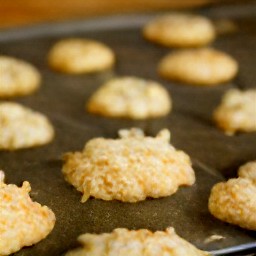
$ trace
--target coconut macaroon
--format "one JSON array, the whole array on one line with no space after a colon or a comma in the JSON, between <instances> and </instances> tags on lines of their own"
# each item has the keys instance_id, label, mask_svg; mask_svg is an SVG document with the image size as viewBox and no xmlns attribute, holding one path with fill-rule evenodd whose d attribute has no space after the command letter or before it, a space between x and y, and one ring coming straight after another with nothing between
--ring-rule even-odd
<instances>
[{"instance_id":1,"label":"coconut macaroon","mask_svg":"<svg viewBox=\"0 0 256 256\"><path fill-rule=\"evenodd\" d=\"M256 185L256 160L249 162L243 165L239 168L238 173L239 177L244 178L246 178L250 180Z\"/></svg>"},{"instance_id":2,"label":"coconut macaroon","mask_svg":"<svg viewBox=\"0 0 256 256\"><path fill-rule=\"evenodd\" d=\"M55 215L47 206L43 206L36 202L32 201L29 195L31 188L29 182L24 181L21 188L13 184L4 184L4 174L0 170L0 239L0 255L8 255L18 251L25 246L30 246L45 238L52 230L55 224Z\"/></svg>"},{"instance_id":3,"label":"coconut macaroon","mask_svg":"<svg viewBox=\"0 0 256 256\"><path fill-rule=\"evenodd\" d=\"M115 59L113 51L109 47L102 43L93 40L77 38L70 38L59 41L55 44L51 49L48 56L48 62L50 66L55 70L66 73L75 74L88 73L102 71L110 68L114 65Z\"/></svg>"},{"instance_id":4,"label":"coconut macaroon","mask_svg":"<svg viewBox=\"0 0 256 256\"><path fill-rule=\"evenodd\" d=\"M146 137L141 129L133 129L127 130L120 130L119 133L120 138L116 139L95 138L89 141L82 152L69 153L65 155L64 160L65 162L62 170L66 180L83 193L82 202L84 202L91 196L99 199L108 200L119 200L125 202L135 202L143 200L147 197L157 198L167 196L174 194L180 185L192 185L195 181L195 176L189 156L182 151L176 150L173 146L169 144L170 136L169 130L161 130L156 137Z\"/></svg>"},{"instance_id":5,"label":"coconut macaroon","mask_svg":"<svg viewBox=\"0 0 256 256\"><path fill-rule=\"evenodd\" d=\"M12 57L4 56L0 56L0 98L7 98L11 97L27 95L33 93L39 86L41 81L41 77L39 71L33 66L27 62Z\"/></svg>"},{"instance_id":6,"label":"coconut macaroon","mask_svg":"<svg viewBox=\"0 0 256 256\"><path fill-rule=\"evenodd\" d=\"M218 127L225 131L226 134L231 135L238 131L245 132L256 132L256 89L252 89L244 91L241 91L237 89L232 89L227 91L222 99L221 103L214 112L213 117Z\"/></svg>"},{"instance_id":7,"label":"coconut macaroon","mask_svg":"<svg viewBox=\"0 0 256 256\"><path fill-rule=\"evenodd\" d=\"M146 229L134 230L130 230L123 228L115 229L112 233L94 234L84 234L78 237L78 241L81 243L82 247L67 253L66 256L87 256L91 255L104 256L117 255L128 256L132 255L141 256L154 256L158 255L173 256L210 256L210 254L200 250L185 240L178 236L173 228L169 227L164 231L160 231L152 232Z\"/></svg>"},{"instance_id":8,"label":"coconut macaroon","mask_svg":"<svg viewBox=\"0 0 256 256\"><path fill-rule=\"evenodd\" d=\"M116 78L111 80L106 83L95 92L89 100L86 107L89 112L110 117L124 117L134 119L145 119L155 117L165 116L170 112L172 103L171 98L167 91L163 86L156 82L134 77L123 77L121 78Z\"/></svg>"},{"instance_id":9,"label":"coconut macaroon","mask_svg":"<svg viewBox=\"0 0 256 256\"><path fill-rule=\"evenodd\" d=\"M238 69L238 65L235 59L225 53L215 49L211 48L203 48L197 49L182 50L171 53L164 57L160 62L158 67L158 71L161 76L167 79L186 83L194 85L211 86L226 82L234 78L237 73Z\"/></svg>"},{"instance_id":10,"label":"coconut macaroon","mask_svg":"<svg viewBox=\"0 0 256 256\"><path fill-rule=\"evenodd\" d=\"M156 18L145 26L143 30L143 33L146 38L151 41L168 47L197 47L205 45L209 43L215 39L215 31L214 26L208 18L196 15L188 14L179 14L175 13Z\"/></svg>"},{"instance_id":11,"label":"coconut macaroon","mask_svg":"<svg viewBox=\"0 0 256 256\"><path fill-rule=\"evenodd\" d=\"M16 149L32 147L41 145L49 143L53 139L54 135L54 130L51 124L47 118L42 114L31 110L21 105L16 103L6 102L2 102L0 105L0 150L12 150Z\"/></svg>"},{"instance_id":12,"label":"coconut macaroon","mask_svg":"<svg viewBox=\"0 0 256 256\"><path fill-rule=\"evenodd\" d=\"M217 218L223 221L240 226L240 227L256 231L256 184L255 180L256 174L256 161L247 163L247 164L239 168L239 177L231 179L226 182L222 182L215 185L212 189L209 200L209 209L212 214Z\"/></svg>"}]
</instances>

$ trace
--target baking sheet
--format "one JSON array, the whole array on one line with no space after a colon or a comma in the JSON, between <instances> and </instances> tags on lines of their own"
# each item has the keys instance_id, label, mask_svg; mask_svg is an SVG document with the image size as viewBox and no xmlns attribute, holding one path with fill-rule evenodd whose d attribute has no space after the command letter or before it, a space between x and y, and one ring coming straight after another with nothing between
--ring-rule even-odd
<instances>
[{"instance_id":1,"label":"baking sheet","mask_svg":"<svg viewBox=\"0 0 256 256\"><path fill-rule=\"evenodd\" d=\"M54 230L46 239L35 245L21 250L14 256L57 256L75 246L77 236L86 232L109 232L118 227L125 227L130 229L147 228L153 230L163 230L169 226L174 226L178 234L202 249L211 250L255 241L256 233L245 230L219 221L210 215L207 208L208 197L212 186L225 178L236 176L237 166L251 160L256 159L256 133L241 134L231 137L227 136L215 127L211 119L212 110L218 105L223 93L231 88L251 88L256 86L255 64L256 54L256 18L251 15L251 8L239 7L239 12L232 7L201 10L203 14L217 18L230 16L238 24L239 30L235 33L221 36L214 42L213 46L231 54L237 59L240 65L239 76L231 83L212 88L192 87L162 80L156 73L157 62L170 50L152 44L144 40L141 35L141 27L156 14L125 15L91 20L39 26L0 32L0 53L27 60L37 66L42 73L43 81L41 89L33 95L14 100L48 115L56 128L56 138L51 144L41 147L10 152L0 152L0 169L5 170L7 183L20 184L27 179L32 185L31 197L35 200L50 207L55 212L57 220ZM143 202L133 204L114 201L108 202L92 198L84 204L80 203L81 195L72 186L65 182L61 173L61 157L63 153L82 149L85 142L92 138L100 136L116 138L119 128L141 127L148 135L154 135L164 127L172 131L172 142L176 147L185 151L192 157L197 179L195 186L179 189L175 195L160 199L148 199ZM92 115L85 111L85 102L102 83L117 75L132 75L160 81L172 95L174 106L172 113L167 117L142 121L134 121L126 119L110 119ZM117 64L113 70L98 74L74 76L56 73L49 69L46 62L46 55L53 43L62 38L71 36L86 37L102 41L110 46L116 52ZM204 241L211 235L222 235L225 239L208 244Z\"/></svg>"}]
</instances>

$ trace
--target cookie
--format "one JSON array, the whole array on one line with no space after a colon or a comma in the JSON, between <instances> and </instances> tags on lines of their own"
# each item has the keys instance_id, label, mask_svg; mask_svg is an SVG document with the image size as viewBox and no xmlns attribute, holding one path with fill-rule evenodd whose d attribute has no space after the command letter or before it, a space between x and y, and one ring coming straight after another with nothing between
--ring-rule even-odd
<instances>
[{"instance_id":1,"label":"cookie","mask_svg":"<svg viewBox=\"0 0 256 256\"><path fill-rule=\"evenodd\" d=\"M191 186L195 181L195 176L189 156L182 151L176 150L169 142L171 133L167 130L160 131L156 137L146 137L141 129L131 129L129 130L120 130L119 133L120 138L116 139L95 138L87 142L82 152L69 153L64 156L64 165L62 171L67 181L83 194L82 202L84 202L91 196L99 199L108 200L119 200L125 202L135 202L144 200L148 197L157 198L171 195L175 193L180 185L184 185Z\"/></svg>"},{"instance_id":2,"label":"cookie","mask_svg":"<svg viewBox=\"0 0 256 256\"><path fill-rule=\"evenodd\" d=\"M231 179L226 182L222 182L215 185L212 189L209 200L209 209L212 215L221 220L232 224L237 225L243 228L256 231L256 190L256 184L255 180L256 174L256 166L255 161L253 163L249 163L241 168L239 171L239 177Z\"/></svg>"},{"instance_id":3,"label":"cookie","mask_svg":"<svg viewBox=\"0 0 256 256\"><path fill-rule=\"evenodd\" d=\"M98 89L95 93L89 100L86 107L89 112L109 117L124 117L132 119L144 119L163 116L167 115L171 110L171 104L172 106L171 98L167 91L163 86L156 82L146 80L134 77L123 77L111 80Z\"/></svg>"},{"instance_id":4,"label":"cookie","mask_svg":"<svg viewBox=\"0 0 256 256\"><path fill-rule=\"evenodd\" d=\"M29 182L24 181L21 188L13 184L4 184L4 174L0 170L0 239L0 255L8 255L18 251L23 247L32 245L44 239L52 230L55 224L55 215L47 206L43 206L36 202L32 201L29 195L31 188Z\"/></svg>"},{"instance_id":5,"label":"cookie","mask_svg":"<svg viewBox=\"0 0 256 256\"><path fill-rule=\"evenodd\" d=\"M158 255L173 256L210 256L208 253L200 250L176 234L174 228L169 227L164 231L160 231L152 232L146 229L134 230L130 230L123 228L117 228L112 233L94 234L84 234L79 236L78 240L81 244L81 248L68 252L65 256L85 256L89 255L106 256L116 255L125 256L154 256Z\"/></svg>"},{"instance_id":6,"label":"cookie","mask_svg":"<svg viewBox=\"0 0 256 256\"><path fill-rule=\"evenodd\" d=\"M171 14L156 18L156 19L150 22L144 27L143 32L145 38L153 42L164 46L171 47L197 47L205 45L211 42L215 39L215 31L214 26L208 18L197 15L187 14L181 14L175 13Z\"/></svg>"},{"instance_id":7,"label":"cookie","mask_svg":"<svg viewBox=\"0 0 256 256\"><path fill-rule=\"evenodd\" d=\"M159 64L158 69L159 74L163 77L169 80L178 81L183 83L195 85L210 86L217 85L228 81L235 77L238 71L238 64L232 57L225 53L211 48L204 48L200 49L196 49L182 50L171 53L164 57Z\"/></svg>"},{"instance_id":8,"label":"cookie","mask_svg":"<svg viewBox=\"0 0 256 256\"><path fill-rule=\"evenodd\" d=\"M58 71L66 73L74 74L89 73L101 71L111 68L114 65L115 59L113 51L107 46L102 43L93 40L76 38L71 38L62 40L56 43L51 49L48 56L48 62L51 68Z\"/></svg>"},{"instance_id":9,"label":"cookie","mask_svg":"<svg viewBox=\"0 0 256 256\"><path fill-rule=\"evenodd\" d=\"M256 132L256 90L252 89L244 91L241 91L237 89L232 89L227 91L222 100L220 105L216 109L213 114L213 117L217 126L223 130L224 130L227 135L232 135L238 131L245 132Z\"/></svg>"},{"instance_id":10,"label":"cookie","mask_svg":"<svg viewBox=\"0 0 256 256\"><path fill-rule=\"evenodd\" d=\"M252 181L256 186L256 160L249 162L243 165L239 168L238 173L239 177L244 178L246 178Z\"/></svg>"},{"instance_id":11,"label":"cookie","mask_svg":"<svg viewBox=\"0 0 256 256\"><path fill-rule=\"evenodd\" d=\"M42 114L33 111L28 108L24 107L20 104L8 102L2 102L0 105L0 150L12 150L16 149L32 147L41 145L49 143L53 139L54 135L54 130L48 119Z\"/></svg>"},{"instance_id":12,"label":"cookie","mask_svg":"<svg viewBox=\"0 0 256 256\"><path fill-rule=\"evenodd\" d=\"M7 98L11 97L27 95L32 93L38 89L41 81L41 77L39 71L33 66L27 62L10 57L6 56L0 56L0 98Z\"/></svg>"}]
</instances>

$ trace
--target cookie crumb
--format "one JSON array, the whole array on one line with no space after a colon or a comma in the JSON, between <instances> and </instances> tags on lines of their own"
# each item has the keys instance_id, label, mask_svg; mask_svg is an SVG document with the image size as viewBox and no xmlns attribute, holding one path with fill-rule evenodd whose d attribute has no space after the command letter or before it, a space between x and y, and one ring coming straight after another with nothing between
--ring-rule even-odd
<instances>
[{"instance_id":1,"label":"cookie crumb","mask_svg":"<svg viewBox=\"0 0 256 256\"><path fill-rule=\"evenodd\" d=\"M209 237L205 239L204 243L206 244L218 241L225 239L225 237L220 235L213 235L209 236Z\"/></svg>"}]
</instances>

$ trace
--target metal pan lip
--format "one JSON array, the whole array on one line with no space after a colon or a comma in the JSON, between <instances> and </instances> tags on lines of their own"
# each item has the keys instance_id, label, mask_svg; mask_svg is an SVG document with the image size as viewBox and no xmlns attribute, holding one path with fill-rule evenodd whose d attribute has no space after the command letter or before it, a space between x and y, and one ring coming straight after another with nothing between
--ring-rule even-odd
<instances>
[{"instance_id":1,"label":"metal pan lip","mask_svg":"<svg viewBox=\"0 0 256 256\"><path fill-rule=\"evenodd\" d=\"M256 252L256 241L254 242L248 243L236 246L234 246L222 249L211 251L209 253L214 256L231 256L231 255L235 256L241 255L239 256L246 255L247 255L251 253L254 253ZM254 255L256 254L252 254ZM237 254L238 253L240 254Z\"/></svg>"},{"instance_id":2,"label":"metal pan lip","mask_svg":"<svg viewBox=\"0 0 256 256\"><path fill-rule=\"evenodd\" d=\"M121 14L108 16L104 16L85 19L71 21L49 22L44 23L35 25L30 25L22 27L18 27L9 29L2 29L0 35L0 42L14 41L21 39L33 38L49 36L54 36L63 35L71 33L86 32L101 31L125 29L131 29L138 28L150 20L157 15L162 13L153 13L145 14L139 13L137 14Z\"/></svg>"}]
</instances>

